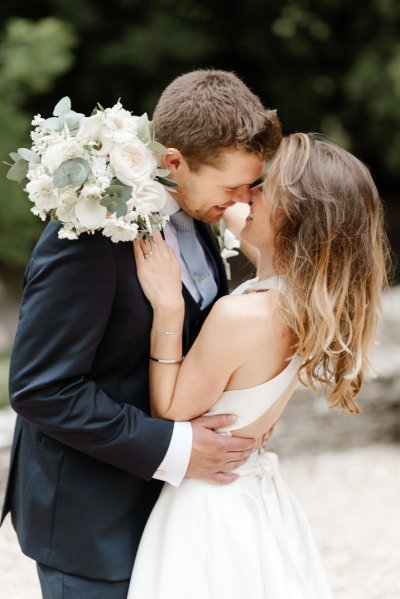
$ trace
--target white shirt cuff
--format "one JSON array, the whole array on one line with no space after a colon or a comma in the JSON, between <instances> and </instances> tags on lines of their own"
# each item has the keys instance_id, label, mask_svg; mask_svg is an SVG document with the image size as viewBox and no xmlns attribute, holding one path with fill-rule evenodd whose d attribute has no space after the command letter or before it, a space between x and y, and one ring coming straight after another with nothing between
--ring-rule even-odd
<instances>
[{"instance_id":1,"label":"white shirt cuff","mask_svg":"<svg viewBox=\"0 0 400 599\"><path fill-rule=\"evenodd\" d=\"M190 422L175 422L170 444L166 454L161 464L154 474L153 478L167 482L176 487L180 485L187 471L190 459L192 447L192 427Z\"/></svg>"}]
</instances>

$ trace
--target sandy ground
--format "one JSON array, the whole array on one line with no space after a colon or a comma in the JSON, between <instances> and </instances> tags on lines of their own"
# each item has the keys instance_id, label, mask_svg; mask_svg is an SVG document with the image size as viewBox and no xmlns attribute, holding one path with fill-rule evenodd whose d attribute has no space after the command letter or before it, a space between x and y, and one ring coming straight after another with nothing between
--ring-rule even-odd
<instances>
[{"instance_id":1,"label":"sandy ground","mask_svg":"<svg viewBox=\"0 0 400 599\"><path fill-rule=\"evenodd\" d=\"M282 469L287 481L308 514L317 542L325 561L336 599L400 599L400 446L397 441L397 409L388 408L383 401L379 406L367 401L364 416L356 417L331 411L301 393L289 407L271 442L271 448L281 456ZM20 552L9 518L0 530L0 599L39 599L40 595L33 562ZM13 414L7 410L0 414L0 440L10 433ZM2 485L6 475L7 451L0 452Z\"/></svg>"}]
</instances>

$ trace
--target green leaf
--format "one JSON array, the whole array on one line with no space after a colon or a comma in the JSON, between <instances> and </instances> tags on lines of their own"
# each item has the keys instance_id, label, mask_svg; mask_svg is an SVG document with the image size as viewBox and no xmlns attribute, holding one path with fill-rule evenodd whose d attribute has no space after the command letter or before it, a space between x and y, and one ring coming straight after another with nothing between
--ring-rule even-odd
<instances>
[{"instance_id":1,"label":"green leaf","mask_svg":"<svg viewBox=\"0 0 400 599\"><path fill-rule=\"evenodd\" d=\"M36 164L40 163L40 158L38 154L29 149L23 148L19 148L18 150L18 154L22 159L27 161L28 162L32 162Z\"/></svg>"},{"instance_id":2,"label":"green leaf","mask_svg":"<svg viewBox=\"0 0 400 599\"><path fill-rule=\"evenodd\" d=\"M64 162L58 167L54 173L53 179L53 183L58 189L69 185L76 187L81 186L87 178L90 172L90 168L87 162L81 158L74 158L76 159L71 159Z\"/></svg>"},{"instance_id":3,"label":"green leaf","mask_svg":"<svg viewBox=\"0 0 400 599\"><path fill-rule=\"evenodd\" d=\"M58 102L54 109L53 114L53 115L58 117L63 115L71 110L71 101L69 97L65 96Z\"/></svg>"},{"instance_id":4,"label":"green leaf","mask_svg":"<svg viewBox=\"0 0 400 599\"><path fill-rule=\"evenodd\" d=\"M71 132L79 127L79 122L85 115L82 113L77 113L74 111L70 111L61 117L64 123L65 122L66 122L68 127Z\"/></svg>"},{"instance_id":5,"label":"green leaf","mask_svg":"<svg viewBox=\"0 0 400 599\"><path fill-rule=\"evenodd\" d=\"M12 152L8 155L12 158L12 161L13 159L15 163L17 161L21 158L20 155L16 152Z\"/></svg>"},{"instance_id":6,"label":"green leaf","mask_svg":"<svg viewBox=\"0 0 400 599\"><path fill-rule=\"evenodd\" d=\"M145 112L139 119L137 125L137 135L142 142L146 144L150 142L151 142L151 133L150 129L148 116Z\"/></svg>"},{"instance_id":7,"label":"green leaf","mask_svg":"<svg viewBox=\"0 0 400 599\"><path fill-rule=\"evenodd\" d=\"M42 127L56 131L61 131L63 127L63 121L57 117L50 117L43 122Z\"/></svg>"},{"instance_id":8,"label":"green leaf","mask_svg":"<svg viewBox=\"0 0 400 599\"><path fill-rule=\"evenodd\" d=\"M177 186L177 185L176 181L165 177L157 176L156 175L156 180L163 185L169 187L173 187Z\"/></svg>"},{"instance_id":9,"label":"green leaf","mask_svg":"<svg viewBox=\"0 0 400 599\"><path fill-rule=\"evenodd\" d=\"M28 170L28 164L25 160L21 159L14 163L7 173L6 177L10 180L20 183L24 180L27 174Z\"/></svg>"},{"instance_id":10,"label":"green leaf","mask_svg":"<svg viewBox=\"0 0 400 599\"><path fill-rule=\"evenodd\" d=\"M147 145L150 150L155 153L165 155L169 153L168 149L157 141L154 140L147 144Z\"/></svg>"},{"instance_id":11,"label":"green leaf","mask_svg":"<svg viewBox=\"0 0 400 599\"><path fill-rule=\"evenodd\" d=\"M150 139L153 140L154 140L155 134L155 126L153 121L149 121Z\"/></svg>"},{"instance_id":12,"label":"green leaf","mask_svg":"<svg viewBox=\"0 0 400 599\"><path fill-rule=\"evenodd\" d=\"M116 213L116 216L119 217L124 216L127 212L127 202L131 197L132 191L132 187L119 184L115 184L108 187L106 191L107 195L103 197L99 204L106 207L111 213Z\"/></svg>"}]
</instances>

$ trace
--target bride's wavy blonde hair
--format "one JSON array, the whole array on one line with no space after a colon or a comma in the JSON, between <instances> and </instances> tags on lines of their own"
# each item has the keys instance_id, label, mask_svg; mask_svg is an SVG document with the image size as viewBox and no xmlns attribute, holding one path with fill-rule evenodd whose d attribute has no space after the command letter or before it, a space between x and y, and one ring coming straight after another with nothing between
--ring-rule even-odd
<instances>
[{"instance_id":1,"label":"bride's wavy blonde hair","mask_svg":"<svg viewBox=\"0 0 400 599\"><path fill-rule=\"evenodd\" d=\"M282 310L296 337L297 351L304 361L299 373L302 382L315 390L315 382L322 383L330 405L352 412L360 412L355 400L360 390L365 374L371 372L367 352L374 338L381 311L381 291L387 283L388 245L383 225L383 210L380 197L367 167L347 151L313 134L296 133L284 138L267 174L264 193L271 207L271 221L274 232L274 270L286 276L287 290Z\"/></svg>"}]
</instances>

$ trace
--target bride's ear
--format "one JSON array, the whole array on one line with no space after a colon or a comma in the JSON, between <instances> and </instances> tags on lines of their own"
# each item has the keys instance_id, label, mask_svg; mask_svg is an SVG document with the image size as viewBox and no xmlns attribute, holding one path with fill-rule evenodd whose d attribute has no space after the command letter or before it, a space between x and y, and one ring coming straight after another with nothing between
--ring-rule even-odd
<instances>
[{"instance_id":1,"label":"bride's ear","mask_svg":"<svg viewBox=\"0 0 400 599\"><path fill-rule=\"evenodd\" d=\"M181 170L184 165L186 165L186 161L181 153L178 149L174 148L168 148L168 154L163 155L164 167L170 171L170 176L173 180L176 174Z\"/></svg>"}]
</instances>

